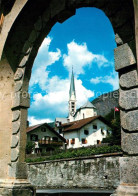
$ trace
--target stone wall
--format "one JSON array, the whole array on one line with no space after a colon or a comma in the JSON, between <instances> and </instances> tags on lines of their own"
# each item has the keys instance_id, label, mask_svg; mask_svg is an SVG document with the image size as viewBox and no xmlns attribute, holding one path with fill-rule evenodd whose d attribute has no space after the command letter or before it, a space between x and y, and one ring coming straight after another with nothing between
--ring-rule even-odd
<instances>
[{"instance_id":1,"label":"stone wall","mask_svg":"<svg viewBox=\"0 0 138 196\"><path fill-rule=\"evenodd\" d=\"M94 157L94 156L88 159L78 159L54 161L49 161L45 162L28 164L28 169L29 181L34 185L37 187L42 188L82 188L103 189L115 189L119 184L119 156L112 156L108 157L104 156Z\"/></svg>"}]
</instances>

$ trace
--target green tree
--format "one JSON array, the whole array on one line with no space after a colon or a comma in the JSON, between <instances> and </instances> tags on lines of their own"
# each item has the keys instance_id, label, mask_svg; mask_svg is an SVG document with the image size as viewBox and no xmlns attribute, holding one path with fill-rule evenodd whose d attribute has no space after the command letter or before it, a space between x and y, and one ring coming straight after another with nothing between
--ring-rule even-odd
<instances>
[{"instance_id":1,"label":"green tree","mask_svg":"<svg viewBox=\"0 0 138 196\"><path fill-rule=\"evenodd\" d=\"M108 134L106 138L103 139L102 143L110 143L112 145L121 145L121 133L120 118L120 110L119 112L115 112L115 116L114 113L114 109L112 109L111 112L106 115L105 118L109 123L109 125L110 125L112 129L110 133Z\"/></svg>"},{"instance_id":2,"label":"green tree","mask_svg":"<svg viewBox=\"0 0 138 196\"><path fill-rule=\"evenodd\" d=\"M28 143L27 141L26 148L26 154L31 154L35 147L35 143L31 141L29 141Z\"/></svg>"}]
</instances>

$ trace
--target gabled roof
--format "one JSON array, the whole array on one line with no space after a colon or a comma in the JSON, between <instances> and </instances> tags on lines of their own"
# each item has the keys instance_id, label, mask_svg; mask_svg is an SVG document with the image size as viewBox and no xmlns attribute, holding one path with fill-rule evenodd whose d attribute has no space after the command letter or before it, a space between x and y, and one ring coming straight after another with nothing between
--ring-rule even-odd
<instances>
[{"instance_id":1,"label":"gabled roof","mask_svg":"<svg viewBox=\"0 0 138 196\"><path fill-rule=\"evenodd\" d=\"M77 112L81 110L81 109L88 108L92 108L96 109L96 108L91 102L87 101L84 105L77 109L75 114L73 115L76 116Z\"/></svg>"},{"instance_id":2,"label":"gabled roof","mask_svg":"<svg viewBox=\"0 0 138 196\"><path fill-rule=\"evenodd\" d=\"M96 108L91 102L87 101L84 105L79 108Z\"/></svg>"},{"instance_id":3,"label":"gabled roof","mask_svg":"<svg viewBox=\"0 0 138 196\"><path fill-rule=\"evenodd\" d=\"M27 128L26 131L28 133L35 130L36 129L42 127L40 126L45 126L46 127L52 132L56 135L58 136L56 137L59 137L62 141L66 142L66 139L63 137L50 126L46 123L42 123L42 124L35 125Z\"/></svg>"},{"instance_id":4,"label":"gabled roof","mask_svg":"<svg viewBox=\"0 0 138 196\"><path fill-rule=\"evenodd\" d=\"M86 125L92 122L97 119L101 120L103 122L109 126L109 123L101 116L95 116L91 117L88 118L84 119L83 119L76 121L64 124L61 126L64 128L63 132L73 131L76 130L80 129Z\"/></svg>"}]
</instances>

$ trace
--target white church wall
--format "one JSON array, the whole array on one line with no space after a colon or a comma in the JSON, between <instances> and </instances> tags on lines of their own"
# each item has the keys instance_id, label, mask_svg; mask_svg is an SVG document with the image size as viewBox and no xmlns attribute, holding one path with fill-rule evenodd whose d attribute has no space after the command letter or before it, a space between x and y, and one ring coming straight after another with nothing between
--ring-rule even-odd
<instances>
[{"instance_id":1,"label":"white church wall","mask_svg":"<svg viewBox=\"0 0 138 196\"><path fill-rule=\"evenodd\" d=\"M74 118L74 121L79 120L86 118L92 117L97 115L97 113L95 109L93 108L84 108L80 109L77 113Z\"/></svg>"}]
</instances>

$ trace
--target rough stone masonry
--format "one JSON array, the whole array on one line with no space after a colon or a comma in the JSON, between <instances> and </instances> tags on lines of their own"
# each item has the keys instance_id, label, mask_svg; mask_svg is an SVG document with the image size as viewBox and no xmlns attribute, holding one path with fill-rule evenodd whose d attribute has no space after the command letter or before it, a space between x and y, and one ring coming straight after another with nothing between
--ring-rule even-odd
<instances>
[{"instance_id":1,"label":"rough stone masonry","mask_svg":"<svg viewBox=\"0 0 138 196\"><path fill-rule=\"evenodd\" d=\"M120 157L120 184L117 189L116 194L118 196L134 196L138 195L138 116L138 75L137 77L138 66L138 0L67 0L11 0L0 0L0 17L2 20L0 34L0 96L0 115L1 113L0 122L0 194L3 196L22 195L20 196L31 195L35 195L35 188L27 181L27 173L23 173L26 169L25 156L26 136L25 129L26 131L27 110L29 106L29 101L28 88L31 71L35 57L42 42L56 22L63 22L75 14L76 9L83 7L95 7L102 10L109 19L113 27L115 34L115 40L117 44L117 48L115 50L115 68L119 75L119 81L120 85L119 94L119 103L121 110L122 143L123 157ZM28 96L23 96L25 92Z\"/></svg>"}]
</instances>

